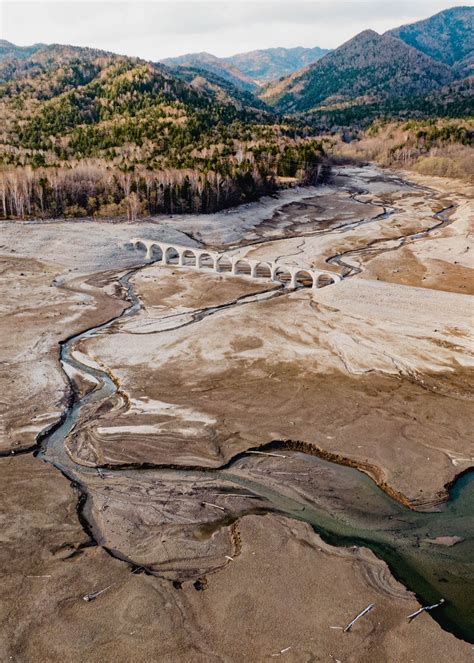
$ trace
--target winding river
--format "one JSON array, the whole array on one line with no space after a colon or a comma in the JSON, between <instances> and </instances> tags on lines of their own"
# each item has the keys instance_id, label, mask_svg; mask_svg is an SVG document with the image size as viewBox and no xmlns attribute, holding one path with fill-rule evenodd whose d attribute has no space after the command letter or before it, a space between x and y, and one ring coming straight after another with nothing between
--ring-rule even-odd
<instances>
[{"instance_id":1,"label":"winding river","mask_svg":"<svg viewBox=\"0 0 474 663\"><path fill-rule=\"evenodd\" d=\"M403 505L388 495L365 473L354 468L331 462L299 450L297 444L275 442L268 448L259 448L275 454L266 456L249 453L240 454L224 467L214 470L194 468L105 469L104 476L125 475L138 481L147 472L165 472L168 477L189 477L197 480L205 474L229 482L255 499L254 513L276 512L310 524L326 541L335 546L365 546L386 561L395 577L416 594L423 605L436 603L443 598L446 603L429 613L442 627L470 642L474 642L474 521L474 472L470 471L459 477L450 489L448 501L433 512L420 512ZM139 267L118 278L130 305L121 315L61 342L60 357L62 365L97 380L97 386L85 395L79 395L71 381L74 395L60 422L39 435L37 457L52 464L79 486L86 501L88 496L88 476L97 475L97 468L83 466L74 462L65 450L65 441L86 407L110 398L117 390L115 383L106 372L80 362L73 354L76 343L138 313L141 305L133 287L132 276L143 267ZM176 327L197 323L205 317L224 309L283 295L288 291L273 288L256 294L245 296L223 305L194 311L185 322L179 322ZM409 240L428 234L430 230L397 240L390 246L378 246L376 250L393 250ZM283 481L278 470L278 457L283 454L292 461ZM215 528L226 526L244 514L237 510L214 524ZM344 267L348 277L359 269L344 263L340 255L328 260ZM449 222L446 209L442 211L433 230ZM350 254L362 253L363 248Z\"/></svg>"}]
</instances>

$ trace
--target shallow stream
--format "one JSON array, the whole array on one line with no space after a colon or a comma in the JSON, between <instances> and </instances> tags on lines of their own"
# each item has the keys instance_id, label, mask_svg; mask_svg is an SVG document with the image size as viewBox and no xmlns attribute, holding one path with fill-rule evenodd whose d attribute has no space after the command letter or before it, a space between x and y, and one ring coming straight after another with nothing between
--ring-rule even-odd
<instances>
[{"instance_id":1,"label":"shallow stream","mask_svg":"<svg viewBox=\"0 0 474 663\"><path fill-rule=\"evenodd\" d=\"M366 546L387 563L395 577L416 594L423 605L435 603L444 598L446 603L430 613L443 627L470 642L474 641L474 470L457 479L450 491L450 500L433 512L419 512L402 505L379 488L374 481L361 471L275 444L268 451L280 450L276 456L241 454L223 468L215 470L192 468L180 470L162 469L167 475L203 477L203 471L233 484L259 500L259 512L277 512L308 523L331 544L337 546ZM78 341L95 334L138 312L140 304L130 280L136 269L119 279L131 306L116 318L68 339L61 344L61 363L72 369L97 380L98 386L84 396L76 395L60 422L40 436L38 454L41 459L50 462L78 484L87 496L87 477L97 473L97 469L76 464L65 451L65 440L74 427L85 407L112 397L118 389L111 377L103 370L84 364L74 356L74 348ZM273 289L258 294L244 297L219 307L195 311L184 324L193 324L223 308L243 305L247 302L281 295L282 291ZM104 475L121 474L139 480L148 469L107 469ZM447 218L440 212L438 228L447 222ZM243 512L235 512L230 519L238 518ZM159 473L160 468L153 468L152 472Z\"/></svg>"}]
</instances>

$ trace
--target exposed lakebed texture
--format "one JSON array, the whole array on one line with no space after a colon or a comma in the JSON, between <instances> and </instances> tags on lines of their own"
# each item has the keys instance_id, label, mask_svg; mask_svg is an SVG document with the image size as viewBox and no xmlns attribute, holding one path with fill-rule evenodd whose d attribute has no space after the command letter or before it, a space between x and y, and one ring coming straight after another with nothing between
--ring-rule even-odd
<instances>
[{"instance_id":1,"label":"exposed lakebed texture","mask_svg":"<svg viewBox=\"0 0 474 663\"><path fill-rule=\"evenodd\" d=\"M0 459L7 477L3 519L13 519L14 491L42 495L42 481L52 481L50 515L67 499L67 483L55 467L73 480L68 509L79 500L80 527L72 510L69 534L59 520L47 524L43 502L25 499L23 522L34 517L35 529L11 525L5 537L11 559L20 555L24 575L19 593L23 617L7 609L1 616L7 654L30 661L26 634L54 661L62 633L75 640L69 627L103 604L110 613L99 618L104 639L93 630L80 636L90 660L112 660L118 651L171 660L264 660L290 645L289 660L306 661L317 656L362 661L368 644L381 660L441 655L455 648L458 660L469 660L470 648L423 615L409 625L405 617L418 607L413 595L393 578L387 568L424 603L446 597L446 605L431 614L446 629L472 641L472 482L469 473L454 484L449 502L445 485L472 465L469 318L473 302L462 286L471 263L465 237L470 219L469 190L450 195L438 182L406 183L398 177L369 168L343 170L332 187L283 194L283 198L208 217L160 219L142 224L139 235L233 251L263 259L270 256L325 268L327 259L350 252L358 275L314 293L302 289L290 294L273 285L150 265L141 267L143 257L126 246L135 231L130 225L81 222L2 225L3 257L22 271L28 284L21 299L30 303L27 316L12 303L8 322L18 330L7 355L10 403L17 402L26 352L30 379L28 405L38 418L31 429L23 407L4 414L3 452L34 446L36 433L63 414L62 424L40 437L37 459L21 456ZM370 601L377 606L350 635L338 631ZM166 604L171 623L164 620L156 631L146 617ZM245 452L276 440L293 441L281 448L267 448L273 457ZM48 286L58 301L49 316L44 311ZM71 612L59 631L54 619L65 604ZM106 588L93 603L81 602L81 595ZM446 210L446 224L431 233L440 211ZM148 641L148 648L134 643L136 627ZM69 591L57 588L58 575L70 579ZM289 605L281 612L279 593L285 587ZM134 626L129 601L141 606ZM244 637L230 643L229 634L243 628ZM32 549L48 549L40 564ZM37 605L50 606L40 619ZM405 258L395 265L394 257L403 250ZM366 251L376 239L377 251Z\"/></svg>"}]
</instances>

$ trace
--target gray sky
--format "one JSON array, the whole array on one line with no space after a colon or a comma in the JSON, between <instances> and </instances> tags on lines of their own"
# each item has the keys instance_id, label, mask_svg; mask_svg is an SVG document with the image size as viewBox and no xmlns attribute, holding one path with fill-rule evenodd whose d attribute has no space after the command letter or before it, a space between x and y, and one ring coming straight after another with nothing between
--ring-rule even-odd
<instances>
[{"instance_id":1,"label":"gray sky","mask_svg":"<svg viewBox=\"0 0 474 663\"><path fill-rule=\"evenodd\" d=\"M63 43L100 48L123 54L139 56L151 60L197 51L208 51L220 56L261 48L280 46L318 46L330 48L336 47L362 30L371 28L379 32L427 17L448 7L474 4L468 0L463 2L436 0L274 0L267 1L241 0L230 2L215 0L183 0L126 2L85 0L36 1L0 0L0 37L21 45L28 45L36 42Z\"/></svg>"}]
</instances>

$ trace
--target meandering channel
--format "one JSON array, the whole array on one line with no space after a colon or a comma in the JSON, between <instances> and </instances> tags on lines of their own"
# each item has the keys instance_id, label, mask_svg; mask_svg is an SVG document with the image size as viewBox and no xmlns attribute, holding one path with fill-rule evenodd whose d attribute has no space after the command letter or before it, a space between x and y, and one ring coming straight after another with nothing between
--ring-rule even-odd
<instances>
[{"instance_id":1,"label":"meandering channel","mask_svg":"<svg viewBox=\"0 0 474 663\"><path fill-rule=\"evenodd\" d=\"M309 491L301 481L301 471L293 472L287 466L284 481L276 473L277 462L273 456L265 457L244 453L233 459L227 466L214 470L194 468L105 469L104 477L122 474L137 480L149 471L199 478L204 472L234 484L259 500L259 512L277 512L308 523L330 543L337 546L366 546L387 562L393 574L418 596L422 604L433 603L444 597L447 602L431 614L442 626L464 639L474 643L472 584L474 579L474 546L472 517L474 506L474 472L469 472L457 479L450 491L450 500L436 512L418 512L403 505L385 493L362 471L322 459L299 451L297 441L284 443L285 455L316 480ZM97 468L83 466L74 462L66 452L65 440L87 406L106 400L115 394L117 387L112 378L106 371L84 364L72 354L78 342L138 313L141 305L133 286L132 277L148 263L121 276L119 282L130 305L121 315L67 339L59 346L62 365L97 380L97 387L83 396L73 389L74 397L59 423L39 435L37 457L53 465L79 485L86 500L88 495L87 478L97 472ZM222 305L190 312L186 320L179 319L175 327L167 326L166 330L197 323L207 316L232 307L287 294L285 290L272 288L253 295L248 295ZM437 214L441 222L430 229L408 236L411 240L425 235L449 223L448 208ZM243 511L227 514L227 523L240 517Z\"/></svg>"}]
</instances>

